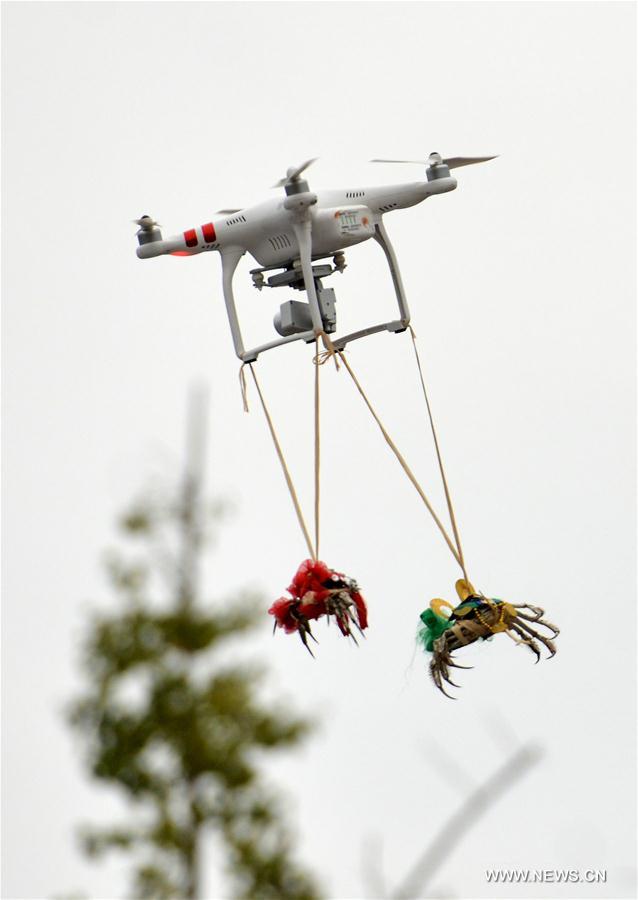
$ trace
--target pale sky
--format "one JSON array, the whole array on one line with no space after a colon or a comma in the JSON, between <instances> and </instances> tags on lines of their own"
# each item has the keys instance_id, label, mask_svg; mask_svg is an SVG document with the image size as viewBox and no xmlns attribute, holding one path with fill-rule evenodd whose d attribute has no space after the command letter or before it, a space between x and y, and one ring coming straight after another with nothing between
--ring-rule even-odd
<instances>
[{"instance_id":1,"label":"pale sky","mask_svg":"<svg viewBox=\"0 0 638 900\"><path fill-rule=\"evenodd\" d=\"M210 220L216 210L260 202L289 166L318 155L308 175L312 189L364 186L425 177L419 166L372 166L368 159L501 154L494 162L459 170L457 191L385 217L411 305L472 580L485 594L540 605L561 629L557 657L534 667L532 655L503 637L470 649L456 704L437 693L413 644L419 614L433 596L451 599L457 566L344 373L323 370L323 559L359 580L371 609L368 639L357 650L319 623L317 659L313 663L294 636L264 634L245 649L272 667L270 696L281 696L324 723L305 750L269 766L270 777L289 795L301 858L317 871L329 898L365 897L361 852L372 837L382 841L386 880L396 885L464 795L432 762L434 744L480 783L523 741L544 746L546 759L492 809L443 867L431 890L436 897L635 897L635 3L23 3L3 5L4 247L3 898L41 898L76 890L96 899L125 897L128 865L120 856L95 866L81 857L73 833L81 822L112 824L128 814L113 791L96 788L85 776L62 710L79 688L78 642L92 604L114 607L99 563L115 539L114 517L153 473L175 474L181 460L187 393L194 381L210 386L209 486L236 506L208 566L208 595L217 599L249 584L264 592L264 609L281 594L306 552L259 408L244 414L215 253L188 259L137 260L134 218L148 212L171 234ZM408 336L378 335L352 346L349 358L389 428L441 511L443 503ZM257 366L306 509L312 500L312 349L295 344L263 356ZM347 252L348 269L332 279L343 329L379 319L395 302L380 248L371 242ZM488 886L483 871L495 867L608 869L606 885ZM272 338L271 317L286 296L252 290L247 258L240 265L236 291L249 334ZM206 896L224 896L213 848L205 870Z\"/></svg>"}]
</instances>

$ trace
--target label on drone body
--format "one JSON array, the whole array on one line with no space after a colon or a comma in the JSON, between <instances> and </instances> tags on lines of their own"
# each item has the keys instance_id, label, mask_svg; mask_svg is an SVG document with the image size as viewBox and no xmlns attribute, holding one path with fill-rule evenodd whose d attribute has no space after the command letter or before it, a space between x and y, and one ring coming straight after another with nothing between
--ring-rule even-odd
<instances>
[{"instance_id":1,"label":"label on drone body","mask_svg":"<svg viewBox=\"0 0 638 900\"><path fill-rule=\"evenodd\" d=\"M345 234L357 233L368 226L369 222L368 218L360 210L341 210L335 214L335 218L338 220L340 233Z\"/></svg>"}]
</instances>

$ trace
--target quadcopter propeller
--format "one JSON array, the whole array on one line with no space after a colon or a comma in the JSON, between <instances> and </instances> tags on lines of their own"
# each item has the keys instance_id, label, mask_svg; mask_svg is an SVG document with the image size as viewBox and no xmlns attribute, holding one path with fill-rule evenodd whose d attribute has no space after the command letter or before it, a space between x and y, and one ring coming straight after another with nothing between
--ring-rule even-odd
<instances>
[{"instance_id":1,"label":"quadcopter propeller","mask_svg":"<svg viewBox=\"0 0 638 900\"><path fill-rule=\"evenodd\" d=\"M315 162L317 158L313 158L306 161L297 167L290 167L287 171L286 177L280 179L277 183L272 186L273 188L284 187L289 184L300 181L300 176L311 164Z\"/></svg>"},{"instance_id":2,"label":"quadcopter propeller","mask_svg":"<svg viewBox=\"0 0 638 900\"><path fill-rule=\"evenodd\" d=\"M151 230L156 227L161 227L159 223L147 215L144 215L139 218L131 221L136 224L145 230Z\"/></svg>"},{"instance_id":3,"label":"quadcopter propeller","mask_svg":"<svg viewBox=\"0 0 638 900\"><path fill-rule=\"evenodd\" d=\"M374 159L369 161L375 163L389 163L414 164L430 166L437 165L445 165L450 169L452 169L487 161L497 158L497 156L479 157L455 157L444 159L437 153L435 152L430 154L427 160L405 160L383 159Z\"/></svg>"}]
</instances>

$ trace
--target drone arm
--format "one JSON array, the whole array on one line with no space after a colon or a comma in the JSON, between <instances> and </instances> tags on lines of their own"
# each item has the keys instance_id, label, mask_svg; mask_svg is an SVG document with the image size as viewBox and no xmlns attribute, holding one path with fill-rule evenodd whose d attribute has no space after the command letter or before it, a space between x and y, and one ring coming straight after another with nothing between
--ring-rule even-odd
<instances>
[{"instance_id":1,"label":"drone arm","mask_svg":"<svg viewBox=\"0 0 638 900\"><path fill-rule=\"evenodd\" d=\"M222 263L222 274L224 298L236 354L243 362L245 353L233 292L233 277L240 259L246 251L239 247L231 247L221 251Z\"/></svg>"},{"instance_id":2,"label":"drone arm","mask_svg":"<svg viewBox=\"0 0 638 900\"><path fill-rule=\"evenodd\" d=\"M397 260L395 253L386 231L382 219L375 226L374 238L381 246L385 254L390 270L396 294L402 324L407 327L410 321L410 314Z\"/></svg>"}]
</instances>

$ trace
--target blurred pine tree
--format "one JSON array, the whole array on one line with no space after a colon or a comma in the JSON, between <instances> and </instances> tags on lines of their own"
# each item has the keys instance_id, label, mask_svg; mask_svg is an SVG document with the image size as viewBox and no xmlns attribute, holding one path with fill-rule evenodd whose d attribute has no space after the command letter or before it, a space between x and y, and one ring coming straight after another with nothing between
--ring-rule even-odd
<instances>
[{"instance_id":1,"label":"blurred pine tree","mask_svg":"<svg viewBox=\"0 0 638 900\"><path fill-rule=\"evenodd\" d=\"M281 802L265 784L258 767L258 752L296 746L307 734L311 723L285 710L264 704L257 692L264 670L242 662L215 661L215 654L227 641L256 628L261 618L254 599L243 594L218 609L201 602L197 575L208 536L201 498L205 409L202 396L192 395L190 407L186 473L177 503L148 495L130 508L120 523L128 537L142 548L133 560L113 556L108 569L113 586L124 601L123 611L94 615L84 640L85 692L71 705L70 722L86 746L89 769L95 778L120 787L136 809L139 818L114 829L83 831L84 850L92 856L114 847L135 854L133 896L140 898L195 898L201 896L201 876L204 842L216 834L222 841L234 897L286 900L312 900L318 895L314 880L294 860Z\"/></svg>"}]
</instances>

